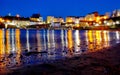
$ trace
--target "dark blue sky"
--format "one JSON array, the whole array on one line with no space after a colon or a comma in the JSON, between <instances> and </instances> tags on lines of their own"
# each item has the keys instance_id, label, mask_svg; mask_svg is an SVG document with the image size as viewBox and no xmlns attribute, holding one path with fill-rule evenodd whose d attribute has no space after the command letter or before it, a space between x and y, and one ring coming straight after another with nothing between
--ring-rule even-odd
<instances>
[{"instance_id":1,"label":"dark blue sky","mask_svg":"<svg viewBox=\"0 0 120 75\"><path fill-rule=\"evenodd\" d=\"M34 13L40 13L44 18L48 15L57 16L55 17L62 16L60 17L73 16L83 16L94 11L97 11L101 13L99 14L104 14L106 12L110 12L114 10L115 9L120 9L120 0L0 0L0 15L4 16L8 14L9 13L13 14L11 15L21 14L19 15L27 17L30 16Z\"/></svg>"}]
</instances>

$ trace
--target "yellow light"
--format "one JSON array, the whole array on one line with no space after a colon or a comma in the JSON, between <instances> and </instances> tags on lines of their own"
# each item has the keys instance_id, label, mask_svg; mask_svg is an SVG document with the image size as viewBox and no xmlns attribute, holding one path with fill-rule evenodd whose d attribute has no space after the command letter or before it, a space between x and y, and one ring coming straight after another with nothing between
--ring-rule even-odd
<instances>
[{"instance_id":1,"label":"yellow light","mask_svg":"<svg viewBox=\"0 0 120 75\"><path fill-rule=\"evenodd\" d=\"M96 20L96 22L99 22L100 21L100 17L97 17Z\"/></svg>"},{"instance_id":2,"label":"yellow light","mask_svg":"<svg viewBox=\"0 0 120 75\"><path fill-rule=\"evenodd\" d=\"M0 18L0 23L2 20L2 18Z\"/></svg>"},{"instance_id":3,"label":"yellow light","mask_svg":"<svg viewBox=\"0 0 120 75\"><path fill-rule=\"evenodd\" d=\"M71 18L70 20L69 18L68 22L72 22Z\"/></svg>"},{"instance_id":4,"label":"yellow light","mask_svg":"<svg viewBox=\"0 0 120 75\"><path fill-rule=\"evenodd\" d=\"M93 33L93 31L89 30L87 33L88 38L87 36L88 44L88 46L89 52L93 52L94 46L93 42L94 42L93 36L94 38Z\"/></svg>"},{"instance_id":5,"label":"yellow light","mask_svg":"<svg viewBox=\"0 0 120 75\"><path fill-rule=\"evenodd\" d=\"M101 20L100 22L99 20L99 24L102 24Z\"/></svg>"},{"instance_id":6,"label":"yellow light","mask_svg":"<svg viewBox=\"0 0 120 75\"><path fill-rule=\"evenodd\" d=\"M10 44L10 31L8 30L6 30L6 54L10 54L11 45Z\"/></svg>"},{"instance_id":7,"label":"yellow light","mask_svg":"<svg viewBox=\"0 0 120 75\"><path fill-rule=\"evenodd\" d=\"M6 22L10 22L10 20L6 20Z\"/></svg>"},{"instance_id":8,"label":"yellow light","mask_svg":"<svg viewBox=\"0 0 120 75\"><path fill-rule=\"evenodd\" d=\"M3 55L5 51L4 44L4 39L3 34L4 36L4 32L1 28L0 30L0 55Z\"/></svg>"},{"instance_id":9,"label":"yellow light","mask_svg":"<svg viewBox=\"0 0 120 75\"><path fill-rule=\"evenodd\" d=\"M89 20L90 21L92 21L91 17Z\"/></svg>"},{"instance_id":10,"label":"yellow light","mask_svg":"<svg viewBox=\"0 0 120 75\"><path fill-rule=\"evenodd\" d=\"M21 50L20 37L20 29L16 29L15 34L16 37L15 38L16 45L17 51L16 60L18 63L19 66L20 64L20 60Z\"/></svg>"},{"instance_id":11,"label":"yellow light","mask_svg":"<svg viewBox=\"0 0 120 75\"><path fill-rule=\"evenodd\" d=\"M0 22L3 22L6 21L2 18L0 18Z\"/></svg>"},{"instance_id":12,"label":"yellow light","mask_svg":"<svg viewBox=\"0 0 120 75\"><path fill-rule=\"evenodd\" d=\"M104 16L104 19L107 19L107 16Z\"/></svg>"},{"instance_id":13,"label":"yellow light","mask_svg":"<svg viewBox=\"0 0 120 75\"><path fill-rule=\"evenodd\" d=\"M72 34L72 30L68 30L67 34L68 36L68 47L71 53L73 50L72 48L73 46Z\"/></svg>"}]
</instances>

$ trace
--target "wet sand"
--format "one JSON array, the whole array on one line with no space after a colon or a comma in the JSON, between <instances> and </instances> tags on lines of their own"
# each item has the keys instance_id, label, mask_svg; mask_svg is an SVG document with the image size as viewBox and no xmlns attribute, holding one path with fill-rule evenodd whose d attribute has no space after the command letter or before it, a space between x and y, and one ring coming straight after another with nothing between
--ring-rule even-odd
<instances>
[{"instance_id":1,"label":"wet sand","mask_svg":"<svg viewBox=\"0 0 120 75\"><path fill-rule=\"evenodd\" d=\"M60 60L57 60L53 62L49 63L42 64L38 65L30 66L23 67L16 70L17 69L13 69L10 71L12 71L11 73L7 73L7 75L120 75L120 44L118 44L108 49L101 50L96 52L88 53L80 54L82 55L71 58L68 58ZM1 73L0 75L2 75Z\"/></svg>"}]
</instances>

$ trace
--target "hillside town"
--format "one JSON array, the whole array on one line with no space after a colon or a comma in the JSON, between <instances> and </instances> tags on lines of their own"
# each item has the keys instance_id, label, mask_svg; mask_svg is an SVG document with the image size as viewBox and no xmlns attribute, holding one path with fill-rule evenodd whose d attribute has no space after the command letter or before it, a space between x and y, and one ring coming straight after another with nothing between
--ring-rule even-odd
<instances>
[{"instance_id":1,"label":"hillside town","mask_svg":"<svg viewBox=\"0 0 120 75\"><path fill-rule=\"evenodd\" d=\"M120 10L115 10L111 13L99 14L99 12L94 12L90 13L85 16L68 16L64 19L63 17L47 16L46 20L43 20L43 17L39 14L33 14L32 16L28 17L22 17L18 14L15 16L11 16L13 15L9 14L5 16L0 16L0 28L39 28L37 29L42 28L55 29L64 28L62 29L66 28L79 29L105 29L116 28L120 27Z\"/></svg>"}]
</instances>

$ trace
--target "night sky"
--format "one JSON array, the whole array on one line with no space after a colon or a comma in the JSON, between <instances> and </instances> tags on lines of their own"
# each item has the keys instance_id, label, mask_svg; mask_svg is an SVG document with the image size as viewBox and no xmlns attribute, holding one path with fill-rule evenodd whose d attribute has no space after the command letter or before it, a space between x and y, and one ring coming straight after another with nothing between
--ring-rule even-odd
<instances>
[{"instance_id":1,"label":"night sky","mask_svg":"<svg viewBox=\"0 0 120 75\"><path fill-rule=\"evenodd\" d=\"M0 15L3 16L8 15L6 14L11 13L11 15L21 14L19 15L23 16L28 17L32 15L34 13L40 13L44 18L45 20L45 17L49 15L59 17L59 16L63 17L70 16L84 16L88 13L90 13L94 11L98 11L100 14L104 14L106 12L111 12L115 9L120 9L120 0L0 0Z\"/></svg>"}]
</instances>

